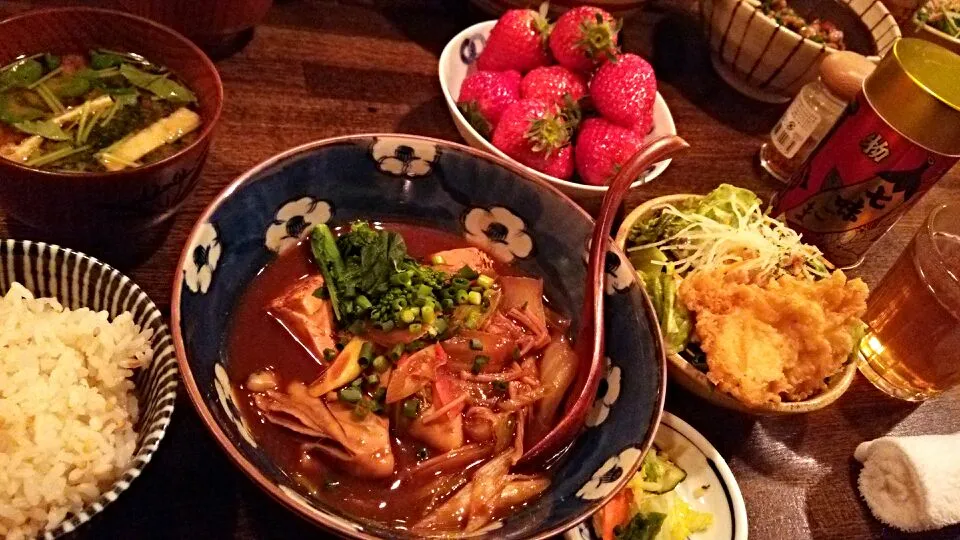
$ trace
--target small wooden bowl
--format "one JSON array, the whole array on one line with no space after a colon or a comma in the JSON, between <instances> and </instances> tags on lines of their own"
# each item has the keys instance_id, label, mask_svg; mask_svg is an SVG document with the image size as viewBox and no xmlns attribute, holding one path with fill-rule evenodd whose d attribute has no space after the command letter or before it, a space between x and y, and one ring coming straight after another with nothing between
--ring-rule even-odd
<instances>
[{"instance_id":1,"label":"small wooden bowl","mask_svg":"<svg viewBox=\"0 0 960 540\"><path fill-rule=\"evenodd\" d=\"M755 405L746 404L716 387L707 376L678 354L667 354L667 365L669 376L687 390L713 404L733 410L755 415L774 416L811 412L825 407L838 400L850 386L856 375L857 363L852 355L837 373L827 379L827 388L815 396L806 400ZM694 198L703 197L695 194L677 194L652 199L637 207L627 215L617 233L615 240L619 248L626 253L626 242L633 224L668 204L675 204Z\"/></svg>"}]
</instances>

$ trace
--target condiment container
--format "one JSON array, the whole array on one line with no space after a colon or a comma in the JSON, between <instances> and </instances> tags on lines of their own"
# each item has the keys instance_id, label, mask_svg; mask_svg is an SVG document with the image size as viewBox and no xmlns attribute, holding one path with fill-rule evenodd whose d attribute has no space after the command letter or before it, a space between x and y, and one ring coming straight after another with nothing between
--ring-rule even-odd
<instances>
[{"instance_id":1,"label":"condiment container","mask_svg":"<svg viewBox=\"0 0 960 540\"><path fill-rule=\"evenodd\" d=\"M938 45L918 39L900 39L864 83L863 88L842 117L800 170L774 199L774 215L783 215L788 224L803 234L804 240L816 244L833 263L848 268L860 264L867 250L960 159L960 66L960 56Z\"/></svg>"},{"instance_id":2,"label":"condiment container","mask_svg":"<svg viewBox=\"0 0 960 540\"><path fill-rule=\"evenodd\" d=\"M863 56L851 51L841 51L827 56L821 63L818 79L804 86L771 132L771 139L760 147L760 165L774 178L786 182L802 167L803 163L840 117L848 103L854 99L860 91L864 80L877 66Z\"/></svg>"}]
</instances>

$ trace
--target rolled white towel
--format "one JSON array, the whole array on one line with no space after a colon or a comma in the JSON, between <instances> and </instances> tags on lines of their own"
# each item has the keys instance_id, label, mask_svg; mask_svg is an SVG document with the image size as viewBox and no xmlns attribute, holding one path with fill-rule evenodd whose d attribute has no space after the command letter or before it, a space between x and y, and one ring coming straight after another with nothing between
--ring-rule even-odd
<instances>
[{"instance_id":1,"label":"rolled white towel","mask_svg":"<svg viewBox=\"0 0 960 540\"><path fill-rule=\"evenodd\" d=\"M855 450L854 457L864 464L858 482L860 492L877 519L896 528L910 532L930 530L960 523L960 433L949 435L937 435L894 437L885 437L862 443Z\"/></svg>"}]
</instances>

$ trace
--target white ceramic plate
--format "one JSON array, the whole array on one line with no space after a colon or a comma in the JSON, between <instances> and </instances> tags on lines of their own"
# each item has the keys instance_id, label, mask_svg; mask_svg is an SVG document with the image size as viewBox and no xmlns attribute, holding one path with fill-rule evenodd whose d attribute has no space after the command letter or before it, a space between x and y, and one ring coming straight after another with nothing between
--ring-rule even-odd
<instances>
[{"instance_id":1,"label":"white ceramic plate","mask_svg":"<svg viewBox=\"0 0 960 540\"><path fill-rule=\"evenodd\" d=\"M456 126L461 135L469 145L513 162L531 173L552 184L576 201L595 201L601 199L607 190L606 186L596 186L563 180L540 172L516 162L502 152L481 136L466 120L456 106L456 96L459 96L461 84L467 75L477 70L474 64L482 51L488 36L496 21L491 20L476 24L466 29L453 38L444 48L439 61L439 79L445 99ZM661 95L657 93L653 114L653 129L644 140L648 141L667 135L677 134L671 113ZM646 172L643 178L632 184L631 189L657 178L667 167L672 160L668 159L658 163Z\"/></svg>"},{"instance_id":2,"label":"white ceramic plate","mask_svg":"<svg viewBox=\"0 0 960 540\"><path fill-rule=\"evenodd\" d=\"M737 483L726 462L716 449L698 432L687 423L665 411L653 443L688 473L686 479L676 487L677 491L695 510L709 512L713 515L713 522L707 530L690 536L690 540L748 540L747 518L744 501ZM599 536L594 532L590 518L564 534L565 540L598 540ZM696 491L703 491L699 497L695 497ZM710 486L704 490L699 490L703 486Z\"/></svg>"}]
</instances>

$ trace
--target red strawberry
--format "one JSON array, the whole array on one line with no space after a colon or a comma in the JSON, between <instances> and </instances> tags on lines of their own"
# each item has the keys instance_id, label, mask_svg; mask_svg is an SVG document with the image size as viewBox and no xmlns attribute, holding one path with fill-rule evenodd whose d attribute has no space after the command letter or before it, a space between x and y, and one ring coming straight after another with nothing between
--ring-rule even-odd
<instances>
[{"instance_id":1,"label":"red strawberry","mask_svg":"<svg viewBox=\"0 0 960 540\"><path fill-rule=\"evenodd\" d=\"M596 72L590 84L590 93L595 108L607 119L622 126L636 130L644 136L649 130L653 107L656 96L657 84L653 69L650 64L635 54L624 54L605 64Z\"/></svg>"},{"instance_id":2,"label":"red strawberry","mask_svg":"<svg viewBox=\"0 0 960 540\"><path fill-rule=\"evenodd\" d=\"M539 66L548 65L550 60L547 50L547 41L550 31L550 26L546 19L545 15L529 9L507 10L497 22L487 39L485 47L477 60L477 68L486 71L497 71L516 70L525 72Z\"/></svg>"},{"instance_id":3,"label":"red strawberry","mask_svg":"<svg viewBox=\"0 0 960 540\"><path fill-rule=\"evenodd\" d=\"M606 185L629 158L637 152L643 141L643 136L632 130L614 124L604 118L589 118L581 124L575 147L577 171L584 181L593 185Z\"/></svg>"},{"instance_id":4,"label":"red strawberry","mask_svg":"<svg viewBox=\"0 0 960 540\"><path fill-rule=\"evenodd\" d=\"M466 77L462 84L458 101L458 107L472 126L484 137L489 138L503 111L506 107L520 99L520 86L521 76L519 72L513 70L501 72L478 71Z\"/></svg>"},{"instance_id":5,"label":"red strawberry","mask_svg":"<svg viewBox=\"0 0 960 540\"><path fill-rule=\"evenodd\" d=\"M541 99L564 107L567 95L574 102L579 101L587 92L587 83L581 75L561 66L556 65L535 68L524 76L520 85L521 96L525 99Z\"/></svg>"},{"instance_id":6,"label":"red strawberry","mask_svg":"<svg viewBox=\"0 0 960 540\"><path fill-rule=\"evenodd\" d=\"M533 99L523 99L505 108L500 120L494 131L492 143L507 155L523 164L557 178L566 179L572 176L574 168L573 148L570 143L571 128L557 106L543 100Z\"/></svg>"},{"instance_id":7,"label":"red strawberry","mask_svg":"<svg viewBox=\"0 0 960 540\"><path fill-rule=\"evenodd\" d=\"M618 34L622 24L604 10L587 5L569 10L558 19L550 35L549 44L552 53L558 63L570 69L585 72L592 71L595 65L612 58L617 54Z\"/></svg>"}]
</instances>

